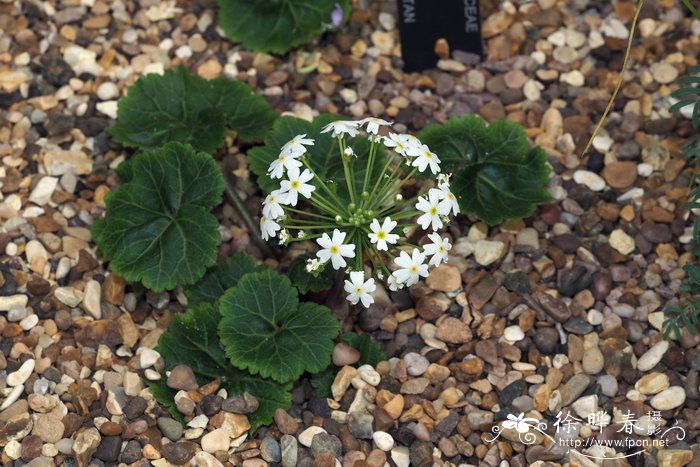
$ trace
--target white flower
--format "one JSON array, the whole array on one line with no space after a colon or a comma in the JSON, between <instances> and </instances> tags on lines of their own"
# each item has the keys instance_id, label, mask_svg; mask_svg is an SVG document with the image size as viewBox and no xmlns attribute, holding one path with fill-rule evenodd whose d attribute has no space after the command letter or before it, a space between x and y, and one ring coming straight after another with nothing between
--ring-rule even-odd
<instances>
[{"instance_id":1,"label":"white flower","mask_svg":"<svg viewBox=\"0 0 700 467\"><path fill-rule=\"evenodd\" d=\"M438 190L430 190L428 194L428 200L424 197L419 197L415 207L416 209L425 213L416 220L423 230L427 230L428 226L432 224L432 229L437 230L443 226L443 223L440 217L440 213L439 204L440 200L438 194L437 195Z\"/></svg>"},{"instance_id":2,"label":"white flower","mask_svg":"<svg viewBox=\"0 0 700 467\"><path fill-rule=\"evenodd\" d=\"M377 244L377 250L388 250L387 243L394 244L398 241L399 235L390 233L397 226L397 222L392 220L387 216L381 226L376 218L371 221L370 228L373 233L367 234L372 244Z\"/></svg>"},{"instance_id":3,"label":"white flower","mask_svg":"<svg viewBox=\"0 0 700 467\"><path fill-rule=\"evenodd\" d=\"M346 267L347 263L343 257L351 258L355 258L355 244L349 244L347 245L343 243L346 236L346 232L341 232L337 229L334 228L332 238L325 232L321 238L317 239L317 243L323 248L317 252L317 255L324 264L330 259L333 267L336 270L342 267Z\"/></svg>"},{"instance_id":4,"label":"white flower","mask_svg":"<svg viewBox=\"0 0 700 467\"><path fill-rule=\"evenodd\" d=\"M269 217L262 215L260 222L260 227L263 240L267 240L270 238L275 237L277 231L280 230L280 225L272 219L268 218Z\"/></svg>"},{"instance_id":5,"label":"white flower","mask_svg":"<svg viewBox=\"0 0 700 467\"><path fill-rule=\"evenodd\" d=\"M291 140L284 145L281 149L281 154L290 155L294 157L298 157L306 153L307 149L306 149L305 145L312 146L314 145L314 139L306 138L306 134L301 134L296 136Z\"/></svg>"},{"instance_id":6,"label":"white flower","mask_svg":"<svg viewBox=\"0 0 700 467\"><path fill-rule=\"evenodd\" d=\"M314 272L321 268L322 264L318 259L313 258L309 258L306 263L306 267L305 267L307 272Z\"/></svg>"},{"instance_id":7,"label":"white flower","mask_svg":"<svg viewBox=\"0 0 700 467\"><path fill-rule=\"evenodd\" d=\"M363 119L359 122L360 126L367 124L366 129L367 133L372 134L378 134L380 126L391 126L394 122L389 122L385 120L373 117Z\"/></svg>"},{"instance_id":8,"label":"white flower","mask_svg":"<svg viewBox=\"0 0 700 467\"><path fill-rule=\"evenodd\" d=\"M333 137L337 137L347 133L351 137L355 137L358 133L358 128L359 122L355 121L344 121L340 120L332 122L327 125L322 129L321 133L326 133L331 132Z\"/></svg>"},{"instance_id":9,"label":"white flower","mask_svg":"<svg viewBox=\"0 0 700 467\"><path fill-rule=\"evenodd\" d=\"M437 178L438 186L440 189L444 186L448 188L450 187L450 179L452 175L453 174L439 174Z\"/></svg>"},{"instance_id":10,"label":"white flower","mask_svg":"<svg viewBox=\"0 0 700 467\"><path fill-rule=\"evenodd\" d=\"M284 215L284 211L281 206L280 201L282 198L280 189L272 191L270 194L268 194L263 203L263 207L262 211L263 215L269 218L273 219L277 219L283 215Z\"/></svg>"},{"instance_id":11,"label":"white flower","mask_svg":"<svg viewBox=\"0 0 700 467\"><path fill-rule=\"evenodd\" d=\"M268 175L273 179L281 178L284 174L285 169L288 171L295 168L297 169L302 166L302 163L296 159L299 155L295 155L280 153L277 159L273 161L270 165L268 169Z\"/></svg>"},{"instance_id":12,"label":"white flower","mask_svg":"<svg viewBox=\"0 0 700 467\"><path fill-rule=\"evenodd\" d=\"M297 238L304 238L306 235L305 231L303 230L299 230L297 234Z\"/></svg>"},{"instance_id":13,"label":"white flower","mask_svg":"<svg viewBox=\"0 0 700 467\"><path fill-rule=\"evenodd\" d=\"M286 244L289 238L289 234L288 234L287 230L283 229L284 230L281 230L278 236L279 240L281 244Z\"/></svg>"},{"instance_id":14,"label":"white flower","mask_svg":"<svg viewBox=\"0 0 700 467\"><path fill-rule=\"evenodd\" d=\"M348 293L347 300L354 305L361 301L364 307L367 308L374 302L374 298L369 294L377 289L373 278L371 278L366 281L364 279L364 273L361 271L350 272L350 280L345 280L344 290Z\"/></svg>"},{"instance_id":15,"label":"white flower","mask_svg":"<svg viewBox=\"0 0 700 467\"><path fill-rule=\"evenodd\" d=\"M428 265L425 264L425 254L416 249L414 249L411 257L404 251L402 251L399 257L394 261L400 268L391 274L396 277L398 282L403 283L407 286L410 286L418 282L419 278L428 276Z\"/></svg>"},{"instance_id":16,"label":"white flower","mask_svg":"<svg viewBox=\"0 0 700 467\"><path fill-rule=\"evenodd\" d=\"M449 185L439 185L439 189L432 188L428 192L435 192L440 200L441 200L438 206L439 213L442 215L447 216L452 212L455 217L460 211L459 205L457 200L454 194L449 190Z\"/></svg>"},{"instance_id":17,"label":"white flower","mask_svg":"<svg viewBox=\"0 0 700 467\"><path fill-rule=\"evenodd\" d=\"M436 175L440 170L439 164L440 160L436 154L430 151L427 145L424 144L410 149L408 154L416 157L411 165L418 168L419 172L424 172L427 167L430 166L431 172Z\"/></svg>"},{"instance_id":18,"label":"white flower","mask_svg":"<svg viewBox=\"0 0 700 467\"><path fill-rule=\"evenodd\" d=\"M353 147L347 146L344 151L344 154L348 157L349 157L353 156L357 158L357 156L352 148Z\"/></svg>"},{"instance_id":19,"label":"white flower","mask_svg":"<svg viewBox=\"0 0 700 467\"><path fill-rule=\"evenodd\" d=\"M398 279L393 274L388 277L387 282L388 285L391 291L395 291L399 290L403 288L405 284L398 281Z\"/></svg>"},{"instance_id":20,"label":"white flower","mask_svg":"<svg viewBox=\"0 0 700 467\"><path fill-rule=\"evenodd\" d=\"M389 136L384 138L384 144L387 148L391 148L398 154L404 157L410 157L409 151L413 148L420 147L420 143L418 139L411 135L405 134L401 134L389 133Z\"/></svg>"},{"instance_id":21,"label":"white flower","mask_svg":"<svg viewBox=\"0 0 700 467\"><path fill-rule=\"evenodd\" d=\"M424 246L424 253L427 255L432 256L428 265L439 265L442 261L447 262L448 256L448 252L452 247L447 238L441 238L438 233L432 233L427 236L433 242Z\"/></svg>"},{"instance_id":22,"label":"white flower","mask_svg":"<svg viewBox=\"0 0 700 467\"><path fill-rule=\"evenodd\" d=\"M312 193L316 188L315 186L305 183L313 179L313 175L307 168L301 174L297 167L288 170L287 175L289 179L281 181L281 196L282 198L280 202L294 206L296 206L298 199L298 194L300 193L307 198L310 198Z\"/></svg>"}]
</instances>

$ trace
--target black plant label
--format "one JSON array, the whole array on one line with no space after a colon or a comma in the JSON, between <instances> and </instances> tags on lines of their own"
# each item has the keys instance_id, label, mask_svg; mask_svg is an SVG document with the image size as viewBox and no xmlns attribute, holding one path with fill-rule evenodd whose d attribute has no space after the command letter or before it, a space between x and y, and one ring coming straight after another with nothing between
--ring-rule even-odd
<instances>
[{"instance_id":1,"label":"black plant label","mask_svg":"<svg viewBox=\"0 0 700 467\"><path fill-rule=\"evenodd\" d=\"M398 0L398 10L404 66L405 72L420 71L435 67L439 58L435 51L436 42L441 39L445 40L449 46L450 51L459 50L476 54L483 58L483 52L479 4L479 0Z\"/></svg>"}]
</instances>

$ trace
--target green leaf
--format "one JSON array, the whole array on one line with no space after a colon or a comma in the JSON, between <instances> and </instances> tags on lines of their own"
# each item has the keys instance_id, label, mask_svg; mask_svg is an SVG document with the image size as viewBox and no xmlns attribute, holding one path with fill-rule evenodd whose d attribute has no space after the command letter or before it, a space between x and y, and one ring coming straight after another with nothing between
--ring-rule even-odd
<instances>
[{"instance_id":1,"label":"green leaf","mask_svg":"<svg viewBox=\"0 0 700 467\"><path fill-rule=\"evenodd\" d=\"M220 316L215 304L203 304L191 308L185 313L175 315L168 330L160 337L156 350L163 356L166 372L180 364L185 364L192 369L199 384L204 385L219 377L229 394L241 394L246 391L256 397L260 404L258 410L249 417L253 431L261 424L270 423L277 408L287 409L291 404L291 384L281 384L271 380L252 375L247 372L233 367L227 359L217 333ZM176 392L162 383L155 388L156 392L150 391L162 404L169 407Z\"/></svg>"},{"instance_id":2,"label":"green leaf","mask_svg":"<svg viewBox=\"0 0 700 467\"><path fill-rule=\"evenodd\" d=\"M254 260L249 256L242 252L238 252L229 258L223 263L212 268L196 283L186 289L186 295L190 306L196 305L202 303L215 303L224 293L228 289L235 286L241 277L248 273L263 270L265 266L255 264Z\"/></svg>"},{"instance_id":3,"label":"green leaf","mask_svg":"<svg viewBox=\"0 0 700 467\"><path fill-rule=\"evenodd\" d=\"M453 172L452 190L458 199L462 211L475 216L493 226L507 219L528 217L533 213L537 204L549 201L550 196L546 189L550 169L544 151L538 147L531 149L524 131L519 124L505 120L499 120L487 127L483 120L473 114L451 119L444 125L437 124L426 127L418 137L441 158L443 172Z\"/></svg>"},{"instance_id":4,"label":"green leaf","mask_svg":"<svg viewBox=\"0 0 700 467\"><path fill-rule=\"evenodd\" d=\"M288 278L269 270L245 275L234 288L228 290L220 300L219 309L223 317L219 326L219 334L226 350L226 354L234 366L282 382L294 381L305 371L318 372L328 365L333 347L332 339L336 336L339 330L338 322L325 307L312 303L299 303L297 293Z\"/></svg>"},{"instance_id":5,"label":"green leaf","mask_svg":"<svg viewBox=\"0 0 700 467\"><path fill-rule=\"evenodd\" d=\"M329 133L320 134L321 129L329 123L344 118L328 114L324 114L316 117L312 123L295 117L282 117L276 120L271 131L265 136L265 145L253 148L247 155L251 170L258 176L258 184L264 191L269 192L279 188L280 180L273 180L266 174L270 165L278 157L281 147L297 135L304 134L315 140L314 146L308 147L307 160L318 176L322 178L335 187L339 196L345 199L349 199L342 161L336 138L331 137ZM361 189L369 154L370 144L367 138L359 136L345 140L358 157L355 161L355 185L358 193ZM383 164L375 162L370 180L375 180L381 171ZM381 144L377 148L377 161L386 161L386 152Z\"/></svg>"},{"instance_id":6,"label":"green leaf","mask_svg":"<svg viewBox=\"0 0 700 467\"><path fill-rule=\"evenodd\" d=\"M320 292L330 289L333 283L335 272L331 267L324 267L317 276L306 270L306 261L316 256L312 254L304 254L296 257L291 263L289 268L288 275L292 283L300 293L304 294L310 292Z\"/></svg>"},{"instance_id":7,"label":"green leaf","mask_svg":"<svg viewBox=\"0 0 700 467\"><path fill-rule=\"evenodd\" d=\"M341 335L339 340L351 346L360 352L360 359L357 364L360 365L368 364L375 367L378 363L387 359L385 354L368 334L359 335L353 332L348 332Z\"/></svg>"},{"instance_id":8,"label":"green leaf","mask_svg":"<svg viewBox=\"0 0 700 467\"><path fill-rule=\"evenodd\" d=\"M275 119L275 114L265 99L254 94L250 87L244 83L223 78L208 81L191 73L181 65L161 75L151 74L142 77L128 90L128 94L119 100L117 123L108 130L114 138L125 146L146 149L154 149L173 141L191 144L195 149L211 153L223 145L227 125L246 139L261 137Z\"/></svg>"},{"instance_id":9,"label":"green leaf","mask_svg":"<svg viewBox=\"0 0 700 467\"><path fill-rule=\"evenodd\" d=\"M252 50L277 53L284 53L290 49L306 43L323 32L331 22L331 14L339 3L343 9L345 18L349 16L350 8L349 0L219 0L220 9L219 14L220 25L232 42L240 42Z\"/></svg>"},{"instance_id":10,"label":"green leaf","mask_svg":"<svg viewBox=\"0 0 700 467\"><path fill-rule=\"evenodd\" d=\"M332 398L331 386L337 374L338 368L333 365L330 365L320 372L312 374L310 380L311 384L314 389L314 396L322 398Z\"/></svg>"},{"instance_id":11,"label":"green leaf","mask_svg":"<svg viewBox=\"0 0 700 467\"><path fill-rule=\"evenodd\" d=\"M129 281L140 281L150 290L161 291L196 282L216 260L220 239L218 219L209 211L220 202L224 184L220 169L210 155L195 152L191 147L176 143L169 143L161 149L141 152L127 162L129 168L120 172L129 175L128 181L106 196L106 217L94 222L92 230L93 236L105 256L111 260L111 267L114 272Z\"/></svg>"}]
</instances>

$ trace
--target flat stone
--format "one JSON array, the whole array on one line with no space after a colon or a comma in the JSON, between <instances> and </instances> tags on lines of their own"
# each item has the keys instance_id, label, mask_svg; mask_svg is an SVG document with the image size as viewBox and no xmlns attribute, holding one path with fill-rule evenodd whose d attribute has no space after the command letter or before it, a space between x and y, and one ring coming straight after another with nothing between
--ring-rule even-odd
<instances>
[{"instance_id":1,"label":"flat stone","mask_svg":"<svg viewBox=\"0 0 700 467\"><path fill-rule=\"evenodd\" d=\"M606 185L605 180L601 177L595 173L590 171L584 170L578 170L574 173L573 178L576 183L584 185L592 191L601 191L605 189Z\"/></svg>"},{"instance_id":2,"label":"flat stone","mask_svg":"<svg viewBox=\"0 0 700 467\"><path fill-rule=\"evenodd\" d=\"M636 247L636 244L634 239L621 229L616 229L611 232L609 239L610 246L623 255L627 255L633 252Z\"/></svg>"},{"instance_id":3,"label":"flat stone","mask_svg":"<svg viewBox=\"0 0 700 467\"><path fill-rule=\"evenodd\" d=\"M26 308L28 301L28 296L23 294L15 294L17 295L4 296L0 296L0 311L9 311L14 308Z\"/></svg>"},{"instance_id":4,"label":"flat stone","mask_svg":"<svg viewBox=\"0 0 700 467\"><path fill-rule=\"evenodd\" d=\"M602 170L601 174L609 186L618 189L624 189L633 185L637 178L637 166L635 162L627 161L617 162L607 164Z\"/></svg>"},{"instance_id":5,"label":"flat stone","mask_svg":"<svg viewBox=\"0 0 700 467\"><path fill-rule=\"evenodd\" d=\"M649 371L659 363L668 349L669 347L669 342L665 340L661 340L644 353L639 359L637 363L637 369L640 371Z\"/></svg>"},{"instance_id":6,"label":"flat stone","mask_svg":"<svg viewBox=\"0 0 700 467\"><path fill-rule=\"evenodd\" d=\"M458 268L452 265L443 263L431 270L426 282L427 286L434 290L444 292L452 292L458 290L461 286L461 276Z\"/></svg>"},{"instance_id":7,"label":"flat stone","mask_svg":"<svg viewBox=\"0 0 700 467\"><path fill-rule=\"evenodd\" d=\"M648 395L657 394L664 390L669 388L670 384L669 377L663 373L657 372L653 372L642 377L635 383L635 387L641 394Z\"/></svg>"},{"instance_id":8,"label":"flat stone","mask_svg":"<svg viewBox=\"0 0 700 467\"><path fill-rule=\"evenodd\" d=\"M40 206L47 204L50 200L55 190L59 180L57 177L45 176L40 180L32 191L29 197L29 201Z\"/></svg>"},{"instance_id":9,"label":"flat stone","mask_svg":"<svg viewBox=\"0 0 700 467\"><path fill-rule=\"evenodd\" d=\"M657 410L670 410L681 406L685 402L686 396L685 389L680 386L673 386L662 391L653 397L649 402L652 407Z\"/></svg>"},{"instance_id":10,"label":"flat stone","mask_svg":"<svg viewBox=\"0 0 700 467\"><path fill-rule=\"evenodd\" d=\"M475 243L474 256L477 263L482 266L487 266L497 261L503 253L505 249L505 243L498 241L481 240Z\"/></svg>"},{"instance_id":11,"label":"flat stone","mask_svg":"<svg viewBox=\"0 0 700 467\"><path fill-rule=\"evenodd\" d=\"M673 66L669 64L665 63L658 63L653 65L651 70L653 78L657 83L664 84L669 84L675 81L678 77L679 73L677 69Z\"/></svg>"},{"instance_id":12,"label":"flat stone","mask_svg":"<svg viewBox=\"0 0 700 467\"><path fill-rule=\"evenodd\" d=\"M204 435L201 440L201 446L204 451L210 453L214 453L218 451L227 451L230 446L230 438L226 429L218 428Z\"/></svg>"},{"instance_id":13,"label":"flat stone","mask_svg":"<svg viewBox=\"0 0 700 467\"><path fill-rule=\"evenodd\" d=\"M460 344L468 342L472 340L472 334L471 330L467 324L456 318L448 317L438 323L435 337L440 340L449 344Z\"/></svg>"},{"instance_id":14,"label":"flat stone","mask_svg":"<svg viewBox=\"0 0 700 467\"><path fill-rule=\"evenodd\" d=\"M199 386L192 370L188 365L180 364L173 368L170 373L167 380L167 386L173 389L184 390L196 390Z\"/></svg>"}]
</instances>

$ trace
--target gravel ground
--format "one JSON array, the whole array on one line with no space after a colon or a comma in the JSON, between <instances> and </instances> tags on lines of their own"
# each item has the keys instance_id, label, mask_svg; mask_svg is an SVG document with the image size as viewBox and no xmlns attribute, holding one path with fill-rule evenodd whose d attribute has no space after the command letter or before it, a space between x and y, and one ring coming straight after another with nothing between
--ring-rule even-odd
<instances>
[{"instance_id":1,"label":"gravel ground","mask_svg":"<svg viewBox=\"0 0 700 467\"><path fill-rule=\"evenodd\" d=\"M97 465L298 466L561 465L596 465L590 459L560 446L561 439L591 436L587 417L604 410L613 420L596 439L650 439L646 432L620 433L625 413L633 413L639 427L683 427L684 436L667 435L668 446L604 465L700 465L699 336L685 335L677 342L661 339L662 307L677 300L689 260L690 223L682 207L692 175L679 149L691 130L688 118L666 112L675 79L698 62L700 23L687 18L679 1L650 1L642 12L631 64L615 107L588 156L579 157L615 86L635 6L633 2L574 1L482 2L488 60L482 63L461 52L445 53L437 68L422 74L403 74L392 2L358 0L348 26L282 58L253 53L228 43L218 32L213 1L0 0L0 367L0 442L2 465ZM110 273L91 240L89 225L104 212L104 195L119 183L113 169L129 155L104 132L116 114L116 101L142 74L159 72L181 63L206 78L224 75L246 81L280 110L307 119L320 112L392 119L399 131L417 131L429 123L473 112L490 121L504 117L522 123L532 140L546 149L554 171L549 187L554 200L531 217L490 228L464 216L452 224L453 256L424 282L398 293L377 292L377 301L369 310L348 309L345 300L334 311L345 330L370 333L392 359L374 368L343 366L333 385L333 399L314 398L308 379L295 385L291 410L277 412L274 423L251 434L237 398L229 397L214 384L181 394L187 427L173 420L145 389L147 380L161 377L162 359L153 349L174 314L187 308L182 292L148 293ZM222 226L222 256L241 250L263 259L230 205L217 210ZM216 156L234 175L252 213L259 215L261 197L247 171L243 148L230 146ZM518 413L549 423L546 436L524 444L514 429L503 429L497 442L490 442L493 426ZM578 417L571 433L555 432L556 415ZM341 347L333 358L340 366L354 357ZM612 448L589 448L586 453L613 456ZM290 248L281 264L300 252Z\"/></svg>"}]
</instances>

